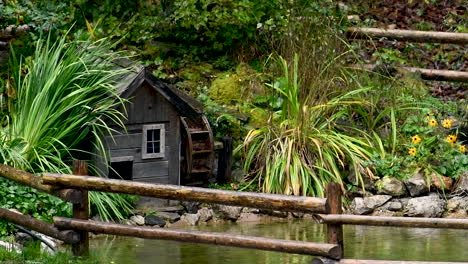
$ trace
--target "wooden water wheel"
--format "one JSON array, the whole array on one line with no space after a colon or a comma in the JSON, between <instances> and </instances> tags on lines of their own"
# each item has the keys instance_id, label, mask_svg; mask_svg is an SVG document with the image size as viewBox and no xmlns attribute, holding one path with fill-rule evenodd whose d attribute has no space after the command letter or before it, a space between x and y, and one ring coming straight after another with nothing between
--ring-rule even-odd
<instances>
[{"instance_id":1,"label":"wooden water wheel","mask_svg":"<svg viewBox=\"0 0 468 264\"><path fill-rule=\"evenodd\" d=\"M213 170L214 154L214 144L213 135L208 121L203 114L200 118L193 120L185 117L181 117L182 131L181 130L182 142L182 147L181 152L182 156L181 161L181 185L201 186L207 184Z\"/></svg>"}]
</instances>

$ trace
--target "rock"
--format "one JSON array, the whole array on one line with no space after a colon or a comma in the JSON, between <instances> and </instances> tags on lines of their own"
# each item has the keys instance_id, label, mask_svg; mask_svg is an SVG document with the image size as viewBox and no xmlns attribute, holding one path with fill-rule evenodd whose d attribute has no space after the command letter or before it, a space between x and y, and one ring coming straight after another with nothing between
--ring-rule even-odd
<instances>
[{"instance_id":1,"label":"rock","mask_svg":"<svg viewBox=\"0 0 468 264\"><path fill-rule=\"evenodd\" d=\"M137 225L142 226L145 224L145 218L143 216L139 215L133 215L135 216L131 216L130 219L132 221Z\"/></svg>"},{"instance_id":2,"label":"rock","mask_svg":"<svg viewBox=\"0 0 468 264\"><path fill-rule=\"evenodd\" d=\"M223 205L219 205L215 207L215 212L217 213L220 218L228 220L234 220L234 221L238 219L241 213L242 209L242 207L232 206Z\"/></svg>"},{"instance_id":3,"label":"rock","mask_svg":"<svg viewBox=\"0 0 468 264\"><path fill-rule=\"evenodd\" d=\"M429 188L427 183L425 179L421 173L415 173L411 178L404 180L404 183L409 193L412 197L416 196L420 196L428 193L429 192Z\"/></svg>"},{"instance_id":4,"label":"rock","mask_svg":"<svg viewBox=\"0 0 468 264\"><path fill-rule=\"evenodd\" d=\"M162 217L153 215L148 215L144 217L145 225L152 226L156 226L156 225L160 227L164 227L166 224L165 220Z\"/></svg>"},{"instance_id":5,"label":"rock","mask_svg":"<svg viewBox=\"0 0 468 264\"><path fill-rule=\"evenodd\" d=\"M285 218L288 217L288 212L279 211L275 210L261 209L260 208L260 213L263 214L272 216L281 218Z\"/></svg>"},{"instance_id":6,"label":"rock","mask_svg":"<svg viewBox=\"0 0 468 264\"><path fill-rule=\"evenodd\" d=\"M164 212L158 212L157 215L163 219L171 223L173 223L179 220L180 219L180 215L178 213Z\"/></svg>"},{"instance_id":7,"label":"rock","mask_svg":"<svg viewBox=\"0 0 468 264\"><path fill-rule=\"evenodd\" d=\"M392 198L390 195L374 195L376 196L367 197L361 198L363 197L358 197L353 200L350 206L350 209L352 213L360 215L364 214L368 214L378 207L383 205L384 204Z\"/></svg>"},{"instance_id":8,"label":"rock","mask_svg":"<svg viewBox=\"0 0 468 264\"><path fill-rule=\"evenodd\" d=\"M468 172L463 172L459 177L456 183L453 188L452 193L452 194L457 195L468 195Z\"/></svg>"},{"instance_id":9,"label":"rock","mask_svg":"<svg viewBox=\"0 0 468 264\"><path fill-rule=\"evenodd\" d=\"M438 194L432 192L429 196L425 196L413 198L409 199L408 203L404 211L404 216L423 217L441 217L445 211L446 205L446 201L440 198Z\"/></svg>"},{"instance_id":10,"label":"rock","mask_svg":"<svg viewBox=\"0 0 468 264\"><path fill-rule=\"evenodd\" d=\"M200 203L199 202L195 202L181 201L181 205L183 206L187 213L192 214L196 214L198 211Z\"/></svg>"},{"instance_id":11,"label":"rock","mask_svg":"<svg viewBox=\"0 0 468 264\"><path fill-rule=\"evenodd\" d=\"M447 177L434 173L432 173L431 176L431 186L435 188L436 190L445 191L452 189L453 181L451 178Z\"/></svg>"},{"instance_id":12,"label":"rock","mask_svg":"<svg viewBox=\"0 0 468 264\"><path fill-rule=\"evenodd\" d=\"M382 206L377 208L377 209L385 211L393 211L393 212L402 210L403 208L403 207L402 203L398 200L392 200L386 203Z\"/></svg>"},{"instance_id":13,"label":"rock","mask_svg":"<svg viewBox=\"0 0 468 264\"><path fill-rule=\"evenodd\" d=\"M403 214L400 212L385 210L381 210L380 208L378 209L377 209L370 215L374 216L391 217L397 216L401 216Z\"/></svg>"},{"instance_id":14,"label":"rock","mask_svg":"<svg viewBox=\"0 0 468 264\"><path fill-rule=\"evenodd\" d=\"M460 210L466 212L464 213L468 213L468 197L453 197L447 201L447 212L452 213Z\"/></svg>"},{"instance_id":15,"label":"rock","mask_svg":"<svg viewBox=\"0 0 468 264\"><path fill-rule=\"evenodd\" d=\"M206 207L202 207L204 208L199 209L197 213L197 214L199 217L199 222L206 222L212 219L213 215L213 210Z\"/></svg>"},{"instance_id":16,"label":"rock","mask_svg":"<svg viewBox=\"0 0 468 264\"><path fill-rule=\"evenodd\" d=\"M260 215L252 213L241 213L237 221L238 222L257 222L261 221L263 217Z\"/></svg>"},{"instance_id":17,"label":"rock","mask_svg":"<svg viewBox=\"0 0 468 264\"><path fill-rule=\"evenodd\" d=\"M199 221L199 215L195 214L185 214L181 216L180 222L195 226Z\"/></svg>"},{"instance_id":18,"label":"rock","mask_svg":"<svg viewBox=\"0 0 468 264\"><path fill-rule=\"evenodd\" d=\"M399 180L393 177L383 177L379 182L378 184L379 188L379 193L383 194L387 194L395 197L402 196L406 194L406 189L404 183Z\"/></svg>"},{"instance_id":19,"label":"rock","mask_svg":"<svg viewBox=\"0 0 468 264\"><path fill-rule=\"evenodd\" d=\"M261 210L257 208L253 208L245 207L242 209L242 213L247 213L260 214L261 212Z\"/></svg>"}]
</instances>

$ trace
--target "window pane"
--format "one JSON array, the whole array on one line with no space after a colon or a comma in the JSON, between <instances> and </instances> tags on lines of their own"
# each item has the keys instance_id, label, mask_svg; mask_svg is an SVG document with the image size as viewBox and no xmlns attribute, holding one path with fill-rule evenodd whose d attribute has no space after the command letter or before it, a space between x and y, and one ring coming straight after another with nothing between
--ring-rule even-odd
<instances>
[{"instance_id":1,"label":"window pane","mask_svg":"<svg viewBox=\"0 0 468 264\"><path fill-rule=\"evenodd\" d=\"M152 141L153 139L153 135L152 130L147 130L147 141Z\"/></svg>"},{"instance_id":2,"label":"window pane","mask_svg":"<svg viewBox=\"0 0 468 264\"><path fill-rule=\"evenodd\" d=\"M152 138L156 141L157 140L160 140L160 131L161 133L160 129L157 129L153 130L154 137Z\"/></svg>"},{"instance_id":3,"label":"window pane","mask_svg":"<svg viewBox=\"0 0 468 264\"><path fill-rule=\"evenodd\" d=\"M158 141L159 142L154 142L154 153L160 153L161 152L160 149L160 142Z\"/></svg>"},{"instance_id":4,"label":"window pane","mask_svg":"<svg viewBox=\"0 0 468 264\"><path fill-rule=\"evenodd\" d=\"M147 153L149 154L150 153L154 153L153 144L150 142L148 142L147 145Z\"/></svg>"}]
</instances>

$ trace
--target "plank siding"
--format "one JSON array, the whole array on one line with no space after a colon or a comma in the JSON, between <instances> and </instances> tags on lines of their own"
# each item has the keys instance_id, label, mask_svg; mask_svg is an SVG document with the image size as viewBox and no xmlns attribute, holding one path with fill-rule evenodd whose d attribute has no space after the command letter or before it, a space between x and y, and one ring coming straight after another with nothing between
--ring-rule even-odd
<instances>
[{"instance_id":1,"label":"plank siding","mask_svg":"<svg viewBox=\"0 0 468 264\"><path fill-rule=\"evenodd\" d=\"M169 162L167 161L152 161L154 162L134 163L133 166L133 178L135 179L142 178L159 177L163 176L167 177L168 176L169 166Z\"/></svg>"},{"instance_id":2,"label":"plank siding","mask_svg":"<svg viewBox=\"0 0 468 264\"><path fill-rule=\"evenodd\" d=\"M130 101L126 106L127 120L124 121L126 128L125 132L122 128L113 127L121 134L115 134L113 140L109 137L106 138L106 144L112 158L133 156L133 179L136 181L144 181L149 182L179 184L179 170L180 164L179 158L180 130L180 124L179 115L174 106L147 84L143 84L140 88L135 90L135 93L130 96ZM165 156L161 158L142 159L141 149L143 137L142 133L143 125L150 124L161 124L165 124Z\"/></svg>"}]
</instances>

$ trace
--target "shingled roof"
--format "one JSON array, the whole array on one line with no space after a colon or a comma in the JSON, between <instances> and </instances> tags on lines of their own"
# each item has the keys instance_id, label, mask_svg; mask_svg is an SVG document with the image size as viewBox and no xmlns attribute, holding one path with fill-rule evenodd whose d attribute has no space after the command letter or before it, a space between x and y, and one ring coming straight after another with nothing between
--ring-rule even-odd
<instances>
[{"instance_id":1,"label":"shingled roof","mask_svg":"<svg viewBox=\"0 0 468 264\"><path fill-rule=\"evenodd\" d=\"M125 58L120 58L113 61L117 68L126 68L130 70L128 74L121 76L117 81L117 88L118 92L122 98L129 98L133 95L135 91L145 83L147 84L169 101L181 115L193 119L200 117L203 111L203 105L198 101L189 95L173 86L171 86L154 76L149 69L142 65Z\"/></svg>"}]
</instances>

